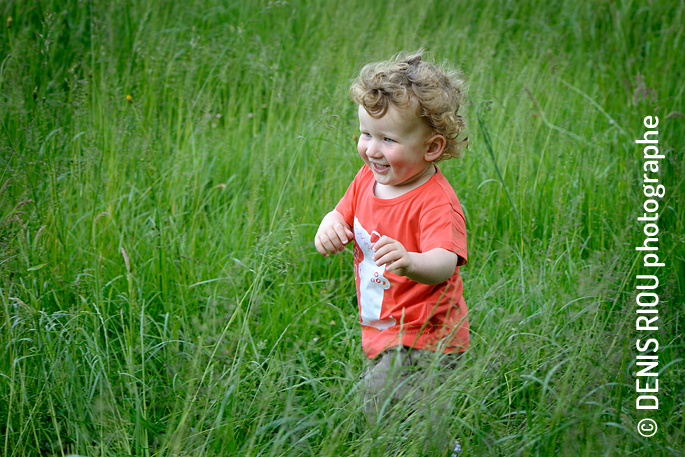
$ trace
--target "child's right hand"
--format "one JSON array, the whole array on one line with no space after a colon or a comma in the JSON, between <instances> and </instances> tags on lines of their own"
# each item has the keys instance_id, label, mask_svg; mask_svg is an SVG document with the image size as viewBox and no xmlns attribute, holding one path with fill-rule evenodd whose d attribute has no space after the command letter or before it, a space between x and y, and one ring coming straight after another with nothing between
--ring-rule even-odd
<instances>
[{"instance_id":1,"label":"child's right hand","mask_svg":"<svg viewBox=\"0 0 685 457\"><path fill-rule=\"evenodd\" d=\"M336 254L344 251L347 244L354 239L354 235L350 227L345 221L341 214L334 210L325 216L318 229L315 238L315 245L318 252L326 257L332 254Z\"/></svg>"}]
</instances>

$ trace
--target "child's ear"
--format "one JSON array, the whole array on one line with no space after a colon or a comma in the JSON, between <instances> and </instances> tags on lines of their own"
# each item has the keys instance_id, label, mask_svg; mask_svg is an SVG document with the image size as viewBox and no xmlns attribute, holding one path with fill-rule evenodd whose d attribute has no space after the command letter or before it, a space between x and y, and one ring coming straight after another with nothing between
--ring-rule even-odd
<instances>
[{"instance_id":1,"label":"child's ear","mask_svg":"<svg viewBox=\"0 0 685 457\"><path fill-rule=\"evenodd\" d=\"M433 161L440 157L444 150L446 146L446 139L441 135L435 135L429 139L428 143L428 147L424 155L424 159L429 162Z\"/></svg>"}]
</instances>

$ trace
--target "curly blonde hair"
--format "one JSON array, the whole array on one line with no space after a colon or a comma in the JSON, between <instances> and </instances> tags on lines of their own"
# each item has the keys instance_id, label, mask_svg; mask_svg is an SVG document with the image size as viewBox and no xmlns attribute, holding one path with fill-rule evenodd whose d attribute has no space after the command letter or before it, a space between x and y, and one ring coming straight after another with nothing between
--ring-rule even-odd
<instances>
[{"instance_id":1,"label":"curly blonde hair","mask_svg":"<svg viewBox=\"0 0 685 457\"><path fill-rule=\"evenodd\" d=\"M353 82L350 88L350 96L356 103L364 108L373 118L381 118L387 111L390 104L398 108L407 108L415 101L417 105L417 115L426 121L435 134L439 134L446 138L446 146L442 154L435 162L461 156L463 149L467 147L468 138L462 136L466 128L465 119L457 112L466 100L464 89L465 78L463 73L447 66L423 61L423 49L411 54L399 53L392 60L373 63L364 66L359 75Z\"/></svg>"}]
</instances>

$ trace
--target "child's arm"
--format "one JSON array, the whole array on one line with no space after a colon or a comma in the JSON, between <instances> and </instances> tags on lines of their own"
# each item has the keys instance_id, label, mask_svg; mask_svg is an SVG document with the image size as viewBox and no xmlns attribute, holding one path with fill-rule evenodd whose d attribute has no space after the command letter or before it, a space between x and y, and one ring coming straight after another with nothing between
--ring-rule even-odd
<instances>
[{"instance_id":1,"label":"child's arm","mask_svg":"<svg viewBox=\"0 0 685 457\"><path fill-rule=\"evenodd\" d=\"M354 235L350 227L345 221L343 216L334 209L324 217L317 231L315 238L315 245L319 253L327 257L331 254L336 254L345 250L345 245L352 241Z\"/></svg>"},{"instance_id":2,"label":"child's arm","mask_svg":"<svg viewBox=\"0 0 685 457\"><path fill-rule=\"evenodd\" d=\"M458 257L455 253L442 248L438 248L422 253L408 252L400 242L384 236L371 247L375 252L373 259L378 266L386 264L386 270L423 284L438 284L448 280L453 274L458 262Z\"/></svg>"}]
</instances>

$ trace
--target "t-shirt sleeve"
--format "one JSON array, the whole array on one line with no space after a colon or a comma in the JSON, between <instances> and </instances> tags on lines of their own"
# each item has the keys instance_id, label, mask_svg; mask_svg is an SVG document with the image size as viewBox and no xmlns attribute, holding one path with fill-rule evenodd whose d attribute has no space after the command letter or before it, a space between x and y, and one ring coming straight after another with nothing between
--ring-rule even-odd
<instances>
[{"instance_id":1,"label":"t-shirt sleeve","mask_svg":"<svg viewBox=\"0 0 685 457\"><path fill-rule=\"evenodd\" d=\"M359 183L364 167L361 168L343 196L334 209L337 211L343 216L345 221L350 227L354 227L354 220L356 197L359 190Z\"/></svg>"},{"instance_id":2,"label":"t-shirt sleeve","mask_svg":"<svg viewBox=\"0 0 685 457\"><path fill-rule=\"evenodd\" d=\"M466 227L463 213L457 211L452 204L445 204L431 208L422 215L419 223L421 252L426 252L437 248L441 248L456 253L459 257L457 265L460 266L467 263Z\"/></svg>"}]
</instances>

